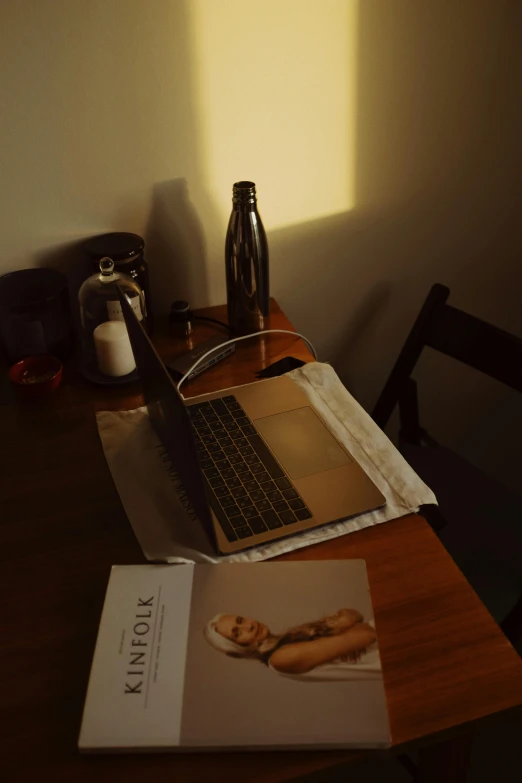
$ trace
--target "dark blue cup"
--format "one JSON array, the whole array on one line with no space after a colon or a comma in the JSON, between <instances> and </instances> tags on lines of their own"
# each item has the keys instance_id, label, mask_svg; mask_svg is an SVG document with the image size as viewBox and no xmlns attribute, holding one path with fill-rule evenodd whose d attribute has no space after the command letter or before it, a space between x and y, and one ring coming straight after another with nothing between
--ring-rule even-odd
<instances>
[{"instance_id":1,"label":"dark blue cup","mask_svg":"<svg viewBox=\"0 0 522 783\"><path fill-rule=\"evenodd\" d=\"M47 354L55 356L62 360L68 359L72 352L73 342L70 315L70 307L67 276L57 270L46 268L34 268L11 272L0 277L0 346L8 362L14 363L28 356Z\"/></svg>"}]
</instances>

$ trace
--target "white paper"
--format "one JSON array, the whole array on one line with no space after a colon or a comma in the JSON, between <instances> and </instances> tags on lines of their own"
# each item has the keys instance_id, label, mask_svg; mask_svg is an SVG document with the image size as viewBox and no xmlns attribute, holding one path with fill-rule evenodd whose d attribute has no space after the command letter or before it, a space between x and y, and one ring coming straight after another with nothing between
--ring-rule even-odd
<instances>
[{"instance_id":1,"label":"white paper","mask_svg":"<svg viewBox=\"0 0 522 783\"><path fill-rule=\"evenodd\" d=\"M147 560L163 562L252 562L262 560L400 517L418 510L420 505L437 503L435 495L417 475L387 437L346 389L331 366L321 363L310 363L287 374L303 391L337 438L366 472L387 499L384 507L342 522L316 528L294 536L228 556L218 556L201 527L187 514L183 490L166 452L150 424L146 408L117 412L97 412L98 428L107 461L124 508ZM195 530L200 537L199 545L188 544L189 537L192 542Z\"/></svg>"}]
</instances>

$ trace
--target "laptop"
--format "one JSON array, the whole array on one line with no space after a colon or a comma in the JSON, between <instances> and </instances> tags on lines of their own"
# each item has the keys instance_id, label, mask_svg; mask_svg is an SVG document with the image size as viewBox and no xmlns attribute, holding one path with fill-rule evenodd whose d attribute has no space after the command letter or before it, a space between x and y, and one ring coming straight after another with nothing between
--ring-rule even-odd
<instances>
[{"instance_id":1,"label":"laptop","mask_svg":"<svg viewBox=\"0 0 522 783\"><path fill-rule=\"evenodd\" d=\"M341 443L336 439L304 393L292 380L283 376L205 395L184 401L137 317L120 290L120 301L152 426L164 445L203 527L216 550L222 554L230 554L376 509L385 505L385 497Z\"/></svg>"}]
</instances>

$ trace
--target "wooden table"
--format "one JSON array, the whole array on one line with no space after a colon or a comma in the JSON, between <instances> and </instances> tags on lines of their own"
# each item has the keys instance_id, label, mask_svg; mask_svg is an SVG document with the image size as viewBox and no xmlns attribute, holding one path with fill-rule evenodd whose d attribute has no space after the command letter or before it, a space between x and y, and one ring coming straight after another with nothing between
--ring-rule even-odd
<instances>
[{"instance_id":1,"label":"wooden table","mask_svg":"<svg viewBox=\"0 0 522 783\"><path fill-rule=\"evenodd\" d=\"M76 747L84 699L110 565L145 561L121 506L104 459L93 414L96 409L133 407L140 402L139 387L113 388L94 387L81 379L73 364L66 371L63 386L43 403L18 403L5 390L0 405L0 429L2 441L1 490L1 648L0 771L8 770L7 780L101 781L201 781L209 779L274 783L346 762L354 755L346 752L199 754L81 757ZM287 555L284 559L363 558L367 561L381 651L394 748L397 753L418 741L446 738L448 732L522 703L522 663L423 518L412 515ZM256 371L287 354L310 360L308 349L297 337L273 335L240 343L236 355L185 386L186 396L253 381ZM159 337L155 338L163 356L184 350L184 344ZM273 302L272 328L292 328L285 316ZM211 325L197 325L193 341L203 340L215 331ZM206 314L223 319L225 308L211 308Z\"/></svg>"}]
</instances>

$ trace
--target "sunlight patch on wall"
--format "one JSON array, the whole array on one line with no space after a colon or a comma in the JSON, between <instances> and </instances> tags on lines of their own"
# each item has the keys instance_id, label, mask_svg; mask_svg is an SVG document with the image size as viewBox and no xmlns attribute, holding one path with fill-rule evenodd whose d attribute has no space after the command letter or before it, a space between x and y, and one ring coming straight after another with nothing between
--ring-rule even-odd
<instances>
[{"instance_id":1,"label":"sunlight patch on wall","mask_svg":"<svg viewBox=\"0 0 522 783\"><path fill-rule=\"evenodd\" d=\"M223 221L230 212L232 183L243 178L257 183L261 215L267 228L287 226L350 210L354 205L357 0L263 0L262 4L242 0L191 0L189 6L195 69L195 97L201 170L208 193Z\"/></svg>"}]
</instances>

